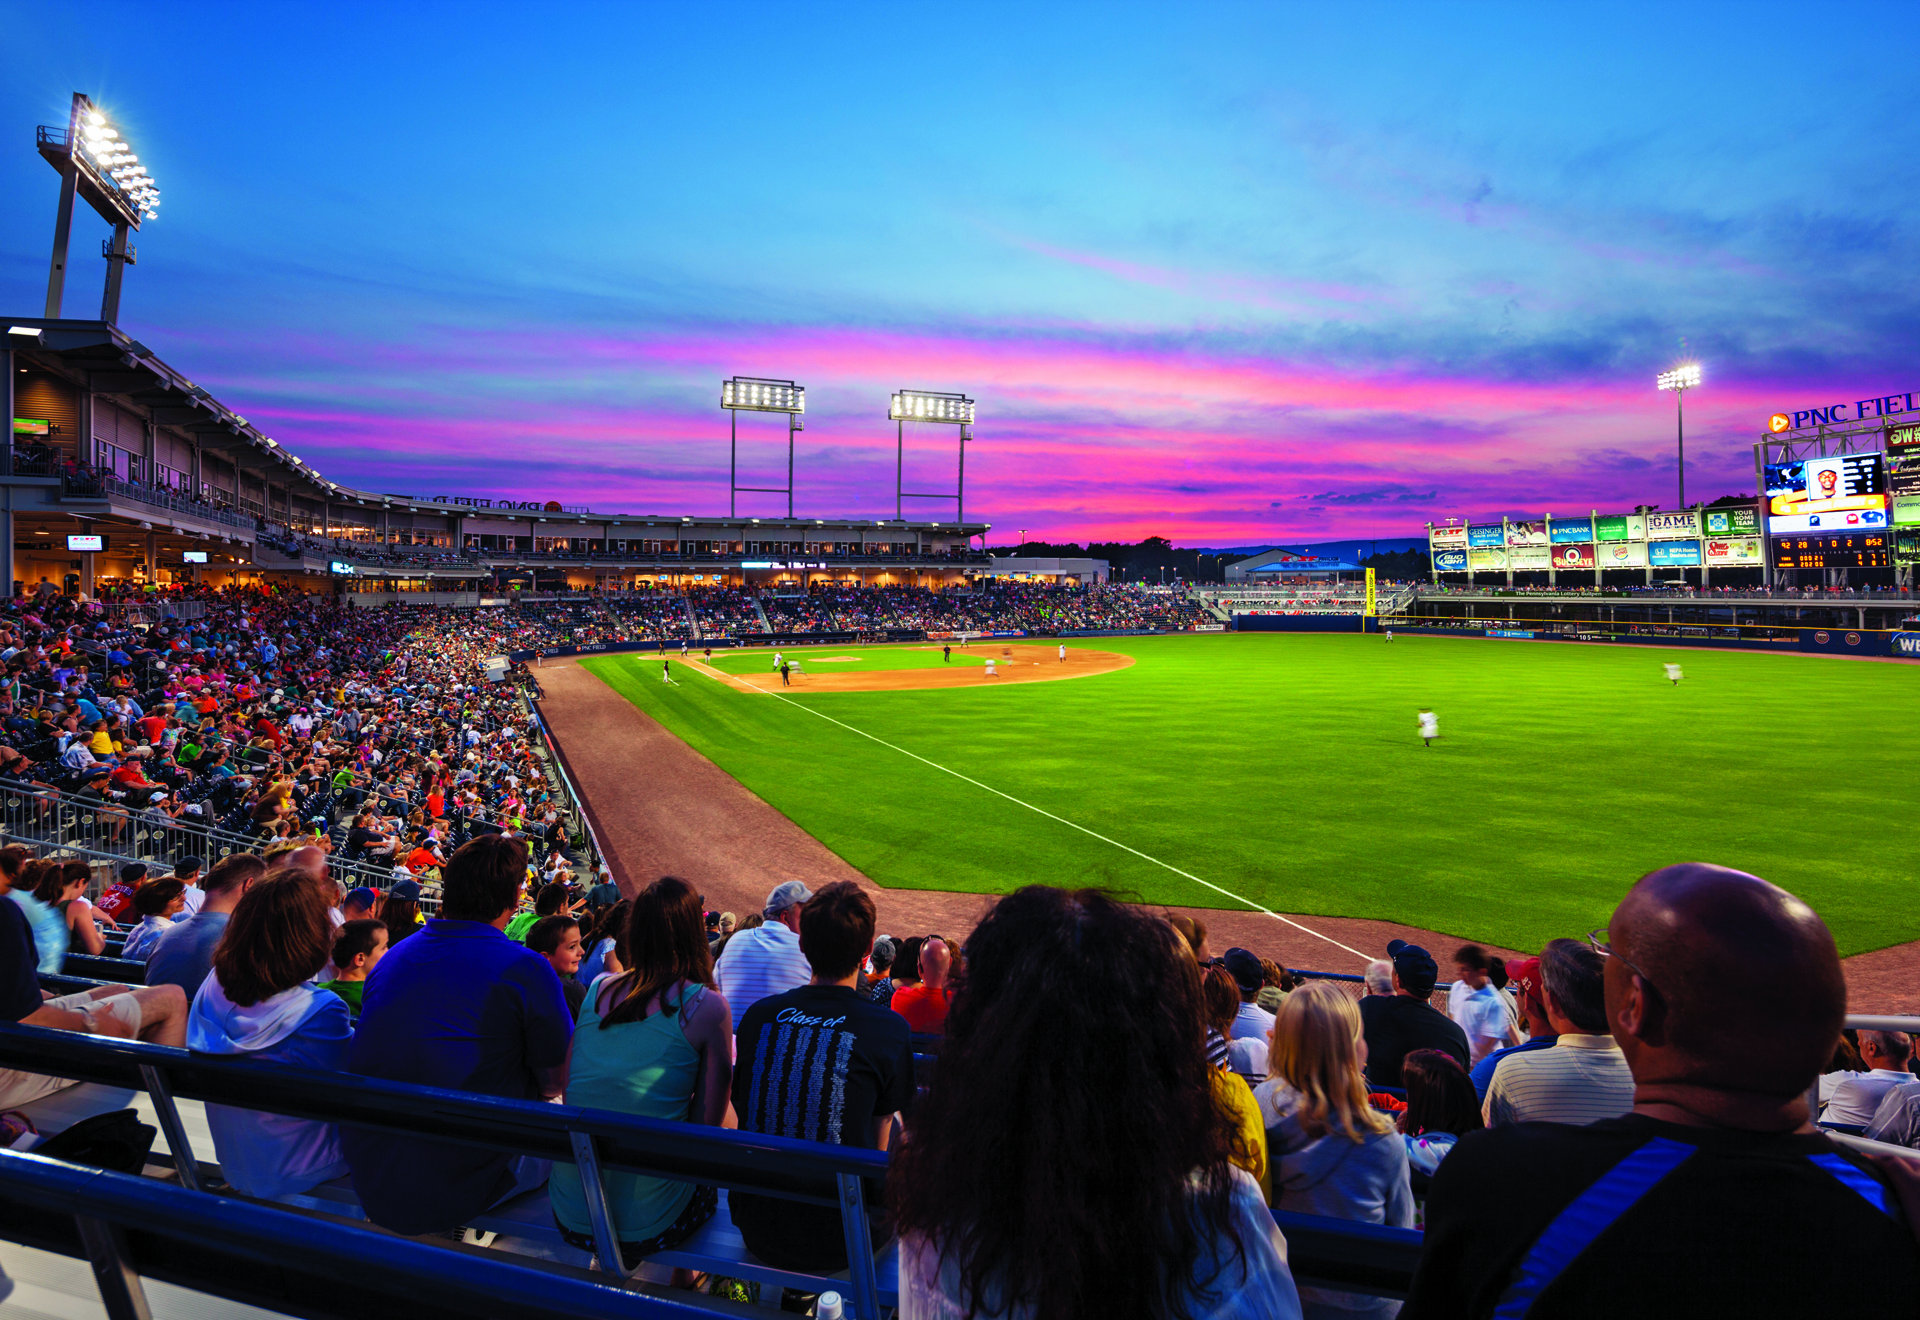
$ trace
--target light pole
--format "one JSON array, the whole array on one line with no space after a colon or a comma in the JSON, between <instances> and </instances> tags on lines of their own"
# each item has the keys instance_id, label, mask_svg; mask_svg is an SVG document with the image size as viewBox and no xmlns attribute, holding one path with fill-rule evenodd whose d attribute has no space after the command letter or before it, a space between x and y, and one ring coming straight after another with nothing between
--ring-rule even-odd
<instances>
[{"instance_id":1,"label":"light pole","mask_svg":"<svg viewBox=\"0 0 1920 1320\"><path fill-rule=\"evenodd\" d=\"M723 382L721 407L730 412L730 484L729 517L737 516L735 497L737 493L784 493L787 497L787 519L793 520L794 434L804 427L805 389L793 381L764 378L734 377ZM786 487L778 488L742 488L737 485L737 413L742 410L786 414L789 419L789 458Z\"/></svg>"},{"instance_id":2,"label":"light pole","mask_svg":"<svg viewBox=\"0 0 1920 1320\"><path fill-rule=\"evenodd\" d=\"M1686 506L1684 487L1684 419L1683 400L1685 391L1701 384L1701 367L1697 364L1686 364L1657 375L1657 389L1674 392L1676 396L1678 497L1678 508L1684 510Z\"/></svg>"},{"instance_id":3,"label":"light pole","mask_svg":"<svg viewBox=\"0 0 1920 1320\"><path fill-rule=\"evenodd\" d=\"M77 196L87 202L114 230L114 238L102 246L108 264L101 319L110 324L117 321L124 266L134 264L138 254L129 244L129 232L140 228L142 221L156 218L160 194L149 173L109 118L84 93L74 93L66 130L42 126L37 135L39 153L62 174L62 183L44 315L49 319L61 318L74 201Z\"/></svg>"},{"instance_id":4,"label":"light pole","mask_svg":"<svg viewBox=\"0 0 1920 1320\"><path fill-rule=\"evenodd\" d=\"M903 521L903 498L956 500L956 522L964 527L964 463L965 445L973 440L971 428L975 418L975 402L962 394L907 390L893 392L890 400L889 417L897 423L896 476L896 521ZM955 424L959 431L957 487L955 494L903 492L904 423L908 420Z\"/></svg>"}]
</instances>

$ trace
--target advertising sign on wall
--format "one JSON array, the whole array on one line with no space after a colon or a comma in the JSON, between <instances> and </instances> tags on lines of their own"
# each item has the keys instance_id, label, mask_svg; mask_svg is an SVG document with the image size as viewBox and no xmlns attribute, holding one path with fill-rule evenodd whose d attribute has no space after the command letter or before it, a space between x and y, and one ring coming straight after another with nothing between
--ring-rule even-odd
<instances>
[{"instance_id":1,"label":"advertising sign on wall","mask_svg":"<svg viewBox=\"0 0 1920 1320\"><path fill-rule=\"evenodd\" d=\"M1596 547L1597 566L1602 569L1644 568L1648 564L1646 543L1642 541L1613 541L1602 543Z\"/></svg>"},{"instance_id":2,"label":"advertising sign on wall","mask_svg":"<svg viewBox=\"0 0 1920 1320\"><path fill-rule=\"evenodd\" d=\"M1886 478L1891 517L1894 524L1904 526L1920 525L1920 426L1893 427L1887 434Z\"/></svg>"},{"instance_id":3,"label":"advertising sign on wall","mask_svg":"<svg viewBox=\"0 0 1920 1320\"><path fill-rule=\"evenodd\" d=\"M1755 538L1730 538L1708 539L1704 544L1704 560L1710 566L1758 566L1764 563L1763 540Z\"/></svg>"},{"instance_id":4,"label":"advertising sign on wall","mask_svg":"<svg viewBox=\"0 0 1920 1320\"><path fill-rule=\"evenodd\" d=\"M1557 570L1592 570L1596 567L1595 549L1591 543L1556 545L1551 552L1552 567ZM1554 530L1559 531L1557 522Z\"/></svg>"},{"instance_id":5,"label":"advertising sign on wall","mask_svg":"<svg viewBox=\"0 0 1920 1320\"><path fill-rule=\"evenodd\" d=\"M1524 521L1510 521L1507 525L1507 533L1506 544L1511 547L1528 546L1545 546L1548 542L1547 530L1544 520L1526 520Z\"/></svg>"},{"instance_id":6,"label":"advertising sign on wall","mask_svg":"<svg viewBox=\"0 0 1920 1320\"><path fill-rule=\"evenodd\" d=\"M1435 527L1430 529L1430 546L1435 549L1465 548L1468 544L1468 530L1464 525L1451 527Z\"/></svg>"},{"instance_id":7,"label":"advertising sign on wall","mask_svg":"<svg viewBox=\"0 0 1920 1320\"><path fill-rule=\"evenodd\" d=\"M1902 565L1920 563L1920 529L1902 529L1894 534L1893 561Z\"/></svg>"},{"instance_id":8,"label":"advertising sign on wall","mask_svg":"<svg viewBox=\"0 0 1920 1320\"><path fill-rule=\"evenodd\" d=\"M1505 528L1500 523L1489 525L1475 525L1468 528L1468 543L1470 547L1489 547L1505 545Z\"/></svg>"},{"instance_id":9,"label":"advertising sign on wall","mask_svg":"<svg viewBox=\"0 0 1920 1320\"><path fill-rule=\"evenodd\" d=\"M1758 536L1761 531L1759 511L1755 506L1728 506L1703 510L1704 532L1710 536Z\"/></svg>"},{"instance_id":10,"label":"advertising sign on wall","mask_svg":"<svg viewBox=\"0 0 1920 1320\"><path fill-rule=\"evenodd\" d=\"M1508 552L1509 567L1516 570L1527 571L1545 571L1551 566L1551 550L1543 545L1510 548Z\"/></svg>"},{"instance_id":11,"label":"advertising sign on wall","mask_svg":"<svg viewBox=\"0 0 1920 1320\"><path fill-rule=\"evenodd\" d=\"M1701 532L1699 512L1694 509L1674 512L1655 512L1645 515L1646 534L1649 540L1684 539L1698 539ZM1657 557L1652 561L1657 564L1661 562Z\"/></svg>"},{"instance_id":12,"label":"advertising sign on wall","mask_svg":"<svg viewBox=\"0 0 1920 1320\"><path fill-rule=\"evenodd\" d=\"M1880 508L1768 517L1768 532L1775 536L1813 532L1843 532L1885 528L1888 524L1888 514Z\"/></svg>"},{"instance_id":13,"label":"advertising sign on wall","mask_svg":"<svg viewBox=\"0 0 1920 1320\"><path fill-rule=\"evenodd\" d=\"M1508 567L1507 550L1503 547L1474 547L1469 550L1469 568L1473 571L1505 571Z\"/></svg>"},{"instance_id":14,"label":"advertising sign on wall","mask_svg":"<svg viewBox=\"0 0 1920 1320\"><path fill-rule=\"evenodd\" d=\"M1436 572L1467 572L1469 567L1468 560L1469 552L1464 549L1436 549L1433 553L1433 564Z\"/></svg>"},{"instance_id":15,"label":"advertising sign on wall","mask_svg":"<svg viewBox=\"0 0 1920 1320\"><path fill-rule=\"evenodd\" d=\"M1641 542L1646 540L1646 528L1644 515L1626 515L1600 516L1594 519L1595 540L1601 542Z\"/></svg>"},{"instance_id":16,"label":"advertising sign on wall","mask_svg":"<svg viewBox=\"0 0 1920 1320\"><path fill-rule=\"evenodd\" d=\"M1556 545L1592 542L1594 538L1591 518L1578 519L1554 519L1551 525L1551 542Z\"/></svg>"},{"instance_id":17,"label":"advertising sign on wall","mask_svg":"<svg viewBox=\"0 0 1920 1320\"><path fill-rule=\"evenodd\" d=\"M1701 547L1698 541L1654 541L1648 547L1650 565L1656 567L1685 567L1701 565Z\"/></svg>"}]
</instances>

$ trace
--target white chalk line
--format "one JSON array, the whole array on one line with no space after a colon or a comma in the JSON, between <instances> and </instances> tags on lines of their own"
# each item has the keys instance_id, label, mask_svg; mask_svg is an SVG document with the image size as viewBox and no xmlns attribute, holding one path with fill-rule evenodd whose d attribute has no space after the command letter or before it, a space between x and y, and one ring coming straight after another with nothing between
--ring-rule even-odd
<instances>
[{"instance_id":1,"label":"white chalk line","mask_svg":"<svg viewBox=\"0 0 1920 1320\"><path fill-rule=\"evenodd\" d=\"M1035 813L1115 847L1223 895L1256 911L1338 947L1365 961L1371 961L1371 956L1231 891L1073 821L1060 816L885 740L815 709L793 701L782 693L755 688L750 690L774 697L876 743Z\"/></svg>"}]
</instances>

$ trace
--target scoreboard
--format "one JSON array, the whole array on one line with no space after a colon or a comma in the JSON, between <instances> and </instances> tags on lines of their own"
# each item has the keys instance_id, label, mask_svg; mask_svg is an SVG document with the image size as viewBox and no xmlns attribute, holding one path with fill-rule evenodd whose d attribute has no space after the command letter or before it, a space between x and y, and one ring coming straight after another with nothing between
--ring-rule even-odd
<instances>
[{"instance_id":1,"label":"scoreboard","mask_svg":"<svg viewBox=\"0 0 1920 1320\"><path fill-rule=\"evenodd\" d=\"M1891 539L1887 532L1861 532L1848 534L1787 536L1775 538L1775 567L1782 569L1806 569L1892 566Z\"/></svg>"}]
</instances>

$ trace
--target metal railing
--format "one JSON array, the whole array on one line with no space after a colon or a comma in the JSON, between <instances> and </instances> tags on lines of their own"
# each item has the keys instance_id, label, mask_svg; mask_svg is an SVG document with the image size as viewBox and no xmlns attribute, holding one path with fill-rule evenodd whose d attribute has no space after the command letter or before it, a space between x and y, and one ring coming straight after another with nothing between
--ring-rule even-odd
<instances>
[{"instance_id":1,"label":"metal railing","mask_svg":"<svg viewBox=\"0 0 1920 1320\"><path fill-rule=\"evenodd\" d=\"M64 483L63 494L70 497L120 499L164 509L201 520L250 531L255 527L255 518L167 490L130 483L119 478L101 475L85 475L68 478Z\"/></svg>"}]
</instances>

